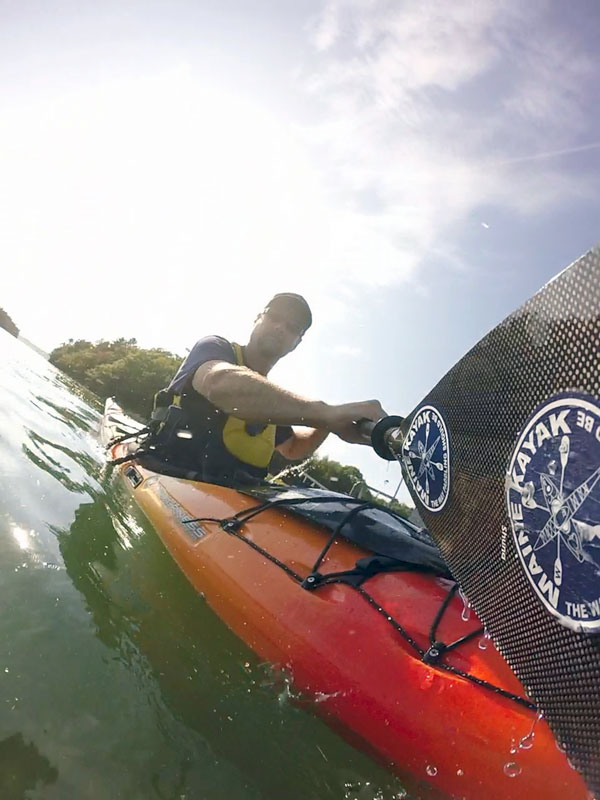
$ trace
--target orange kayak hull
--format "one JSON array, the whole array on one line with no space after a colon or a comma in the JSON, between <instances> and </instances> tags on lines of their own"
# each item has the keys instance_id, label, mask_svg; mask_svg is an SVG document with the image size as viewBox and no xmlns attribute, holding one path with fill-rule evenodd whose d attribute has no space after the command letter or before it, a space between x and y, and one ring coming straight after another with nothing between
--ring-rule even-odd
<instances>
[{"instance_id":1,"label":"orange kayak hull","mask_svg":"<svg viewBox=\"0 0 600 800\"><path fill-rule=\"evenodd\" d=\"M407 788L423 797L459 797L471 800L529 800L535 791L548 800L586 800L589 795L582 777L570 766L545 721L531 709L440 666L426 663L397 629L396 622L424 651L429 647L429 629L452 584L448 580L424 572L410 571L379 573L362 584L366 594L347 584L333 583L306 591L295 576L306 579L330 534L325 529L280 508L267 509L242 526L234 536L213 520L187 524L185 519L206 518L219 521L257 505L257 500L233 489L158 475L140 466L123 465L117 468L184 575L228 626L262 658L284 669L303 700L338 730L389 767L404 781ZM480 635L445 654L444 663L524 698L526 692L491 641ZM481 626L472 613L467 621L463 601L455 595L440 620L437 638L449 643ZM326 573L348 570L368 552L341 538L332 545L319 571ZM123 445L113 448L114 458L124 454Z\"/></svg>"}]
</instances>

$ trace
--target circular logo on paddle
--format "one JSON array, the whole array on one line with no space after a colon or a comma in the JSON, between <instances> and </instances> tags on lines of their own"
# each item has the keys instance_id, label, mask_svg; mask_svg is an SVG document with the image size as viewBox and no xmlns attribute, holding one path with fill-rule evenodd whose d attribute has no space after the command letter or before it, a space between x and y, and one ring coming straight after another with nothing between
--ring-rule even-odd
<instances>
[{"instance_id":1,"label":"circular logo on paddle","mask_svg":"<svg viewBox=\"0 0 600 800\"><path fill-rule=\"evenodd\" d=\"M427 405L420 408L414 415L409 429L404 439L402 452L403 462L409 479L420 501L429 511L438 512L444 507L449 494L450 476L449 438L445 422L441 414L434 406Z\"/></svg>"},{"instance_id":2,"label":"circular logo on paddle","mask_svg":"<svg viewBox=\"0 0 600 800\"><path fill-rule=\"evenodd\" d=\"M524 427L517 443L508 469L506 495L508 513L518 554L523 568L534 590L548 611L567 627L580 632L600 631L600 407L591 396L562 394L550 399L536 409Z\"/></svg>"}]
</instances>

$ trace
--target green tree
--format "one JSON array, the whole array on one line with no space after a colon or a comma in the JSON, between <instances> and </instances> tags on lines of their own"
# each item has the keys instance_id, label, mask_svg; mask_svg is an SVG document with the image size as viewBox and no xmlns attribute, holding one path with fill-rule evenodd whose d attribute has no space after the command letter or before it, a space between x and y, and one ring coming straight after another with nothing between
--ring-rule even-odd
<instances>
[{"instance_id":1,"label":"green tree","mask_svg":"<svg viewBox=\"0 0 600 800\"><path fill-rule=\"evenodd\" d=\"M342 464L327 457L312 456L304 468L304 472L324 486L329 489L347 494L351 494L355 497L387 506L402 516L407 518L413 508L396 500L389 500L383 496L373 492L368 486L360 470L355 466Z\"/></svg>"},{"instance_id":2,"label":"green tree","mask_svg":"<svg viewBox=\"0 0 600 800\"><path fill-rule=\"evenodd\" d=\"M16 338L19 334L19 329L11 318L5 310L0 308L0 327L3 328Z\"/></svg>"},{"instance_id":3,"label":"green tree","mask_svg":"<svg viewBox=\"0 0 600 800\"><path fill-rule=\"evenodd\" d=\"M401 516L408 519L410 515L414 508L404 503L402 503L396 500L385 500L384 504Z\"/></svg>"},{"instance_id":4,"label":"green tree","mask_svg":"<svg viewBox=\"0 0 600 800\"><path fill-rule=\"evenodd\" d=\"M159 348L149 349L139 348L135 339L120 338L112 342L102 340L94 344L85 340L71 340L57 348L50 354L50 362L101 397L113 396L128 412L147 417L151 411L154 394L168 384L181 362L181 357Z\"/></svg>"},{"instance_id":5,"label":"green tree","mask_svg":"<svg viewBox=\"0 0 600 800\"><path fill-rule=\"evenodd\" d=\"M312 456L306 465L305 472L329 489L348 494L354 489L355 493L360 487L365 487L366 483L360 470L355 466L342 464L326 456L322 457ZM363 497L368 500L372 500L372 493L367 489L363 489Z\"/></svg>"},{"instance_id":6,"label":"green tree","mask_svg":"<svg viewBox=\"0 0 600 800\"><path fill-rule=\"evenodd\" d=\"M97 394L116 397L119 403L125 407L145 416L150 415L154 394L169 383L181 362L180 358L160 349L136 349L127 353L122 357L113 361L100 364L88 370L87 377L90 385Z\"/></svg>"}]
</instances>

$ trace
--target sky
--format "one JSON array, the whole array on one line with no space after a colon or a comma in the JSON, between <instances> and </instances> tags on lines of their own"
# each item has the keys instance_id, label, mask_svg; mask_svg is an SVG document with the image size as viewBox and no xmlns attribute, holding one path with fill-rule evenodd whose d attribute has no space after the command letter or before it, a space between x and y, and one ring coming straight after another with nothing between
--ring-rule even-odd
<instances>
[{"instance_id":1,"label":"sky","mask_svg":"<svg viewBox=\"0 0 600 800\"><path fill-rule=\"evenodd\" d=\"M66 340L135 337L142 347L162 347L183 356L200 336L216 333L244 343L257 313L278 290L304 293L316 320L301 346L270 373L274 381L306 396L334 403L378 398L388 413L406 415L458 359L485 334L565 266L600 240L600 86L597 49L600 15L598 1L521 0L392 0L64 0L4 0L0 5L0 302L27 338L48 352ZM329 438L321 452L361 468L369 484L393 492L401 474L398 466L382 463L370 450Z\"/></svg>"}]
</instances>

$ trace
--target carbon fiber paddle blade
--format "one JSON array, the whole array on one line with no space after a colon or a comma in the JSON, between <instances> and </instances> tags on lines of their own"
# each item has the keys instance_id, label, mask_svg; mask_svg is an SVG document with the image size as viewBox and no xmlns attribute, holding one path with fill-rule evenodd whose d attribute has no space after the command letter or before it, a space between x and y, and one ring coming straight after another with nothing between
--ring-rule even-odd
<instances>
[{"instance_id":1,"label":"carbon fiber paddle blade","mask_svg":"<svg viewBox=\"0 0 600 800\"><path fill-rule=\"evenodd\" d=\"M490 333L449 372L403 423L402 468L414 501L452 571L503 654L546 717L556 737L593 792L600 793L600 248L596 248L571 265Z\"/></svg>"}]
</instances>

